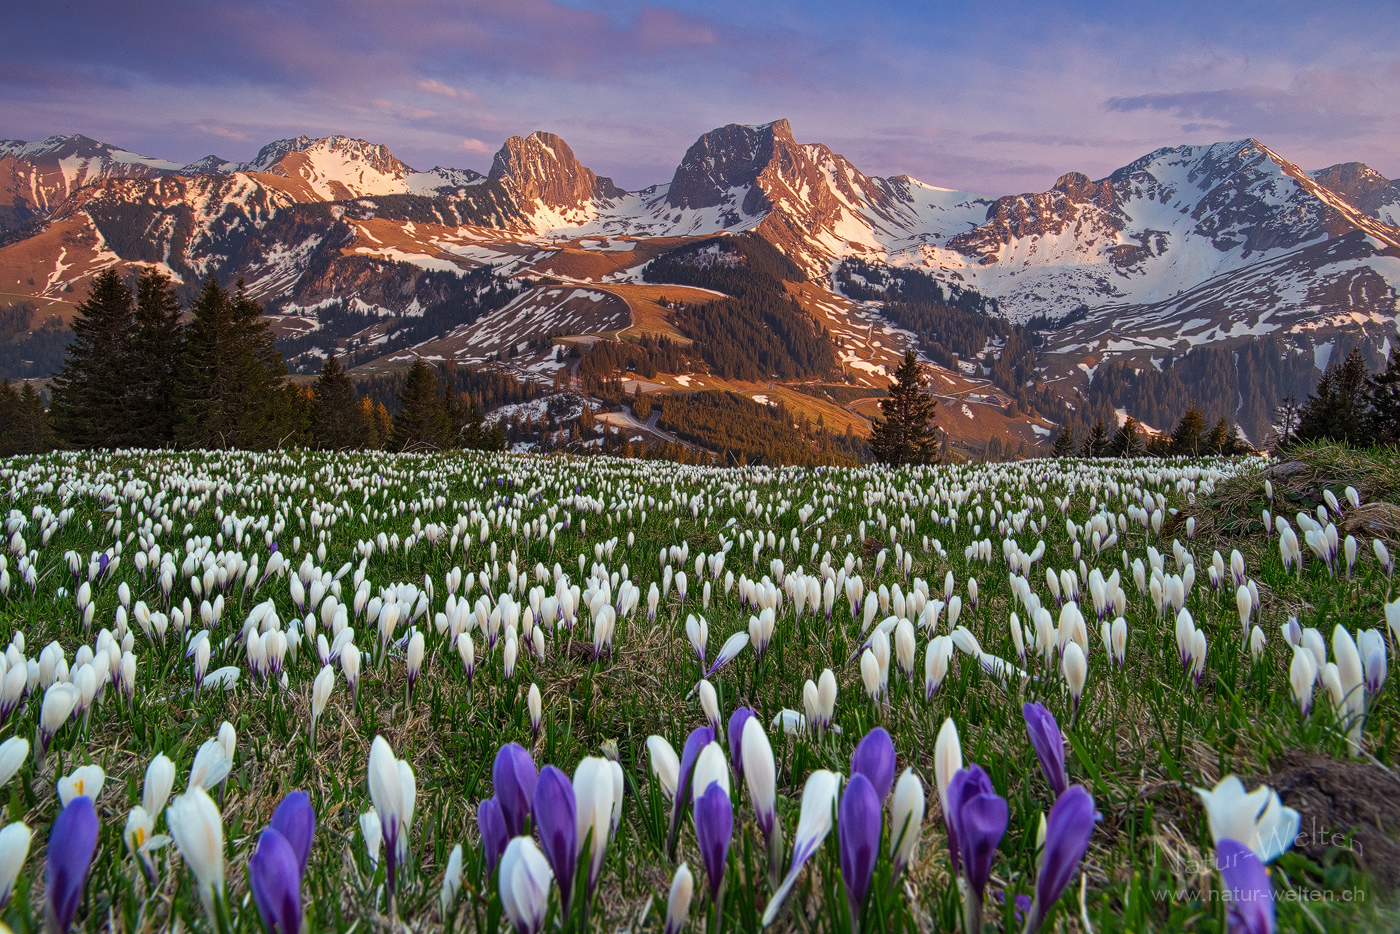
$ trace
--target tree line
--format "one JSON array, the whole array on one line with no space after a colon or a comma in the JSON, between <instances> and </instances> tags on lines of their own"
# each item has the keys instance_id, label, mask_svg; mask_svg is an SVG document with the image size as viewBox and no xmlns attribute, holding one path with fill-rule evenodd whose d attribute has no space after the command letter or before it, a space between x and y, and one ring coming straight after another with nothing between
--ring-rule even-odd
<instances>
[{"instance_id":1,"label":"tree line","mask_svg":"<svg viewBox=\"0 0 1400 934\"><path fill-rule=\"evenodd\" d=\"M66 355L50 386L51 404L47 410L34 386L0 383L0 455L39 453L59 447L78 449L155 448L267 450L294 447L413 450L450 447L503 448L503 431L486 423L484 396L510 393L501 380L446 368L443 379L420 359L397 382L392 407L379 399L357 387L332 353L314 384L306 388L291 382L262 306L249 296L241 280L230 290L209 276L188 309L182 308L168 275L149 268L131 286L112 268L95 277L88 298L78 306Z\"/></svg>"}]
</instances>

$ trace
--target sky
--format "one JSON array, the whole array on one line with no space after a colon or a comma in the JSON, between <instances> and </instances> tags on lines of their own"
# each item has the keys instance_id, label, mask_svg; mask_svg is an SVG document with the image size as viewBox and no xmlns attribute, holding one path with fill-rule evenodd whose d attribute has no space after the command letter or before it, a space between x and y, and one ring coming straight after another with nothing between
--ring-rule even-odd
<instances>
[{"instance_id":1,"label":"sky","mask_svg":"<svg viewBox=\"0 0 1400 934\"><path fill-rule=\"evenodd\" d=\"M487 170L504 139L543 128L564 137L584 164L631 190L667 180L696 137L719 125L789 119L798 142L824 142L870 175L909 174L927 183L992 195L1044 190L1068 170L1098 178L1156 148L1255 137L1306 169L1361 160L1389 177L1400 176L1400 20L1394 2L1019 3L831 2L499 0L241 0L237 2L0 0L0 138L33 139L76 132L150 156L189 162L211 153L245 162L273 138L342 134L381 143L416 169L439 165Z\"/></svg>"}]
</instances>

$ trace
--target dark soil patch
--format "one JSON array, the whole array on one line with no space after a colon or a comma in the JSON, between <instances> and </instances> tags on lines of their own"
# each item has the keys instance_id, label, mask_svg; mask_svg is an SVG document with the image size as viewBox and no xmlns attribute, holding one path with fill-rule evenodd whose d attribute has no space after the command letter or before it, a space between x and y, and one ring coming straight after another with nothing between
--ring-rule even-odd
<instances>
[{"instance_id":1,"label":"dark soil patch","mask_svg":"<svg viewBox=\"0 0 1400 934\"><path fill-rule=\"evenodd\" d=\"M1261 779L1277 790L1284 804L1299 811L1302 819L1295 849L1319 863L1332 849L1348 849L1358 865L1373 873L1387 890L1400 889L1400 778L1372 763L1334 759L1324 756L1294 751L1284 755L1274 762L1274 771Z\"/></svg>"}]
</instances>

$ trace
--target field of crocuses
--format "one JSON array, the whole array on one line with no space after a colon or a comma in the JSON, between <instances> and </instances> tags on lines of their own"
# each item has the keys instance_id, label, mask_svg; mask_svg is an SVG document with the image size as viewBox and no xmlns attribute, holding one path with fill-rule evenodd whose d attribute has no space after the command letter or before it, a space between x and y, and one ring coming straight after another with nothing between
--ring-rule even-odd
<instances>
[{"instance_id":1,"label":"field of crocuses","mask_svg":"<svg viewBox=\"0 0 1400 934\"><path fill-rule=\"evenodd\" d=\"M1299 758L1349 784L1395 781L1397 702L1385 676L1400 626L1385 538L1348 533L1372 493L1362 484L1304 491L1261 461L1044 461L907 469L715 469L603 458L118 452L9 460L0 469L7 506L0 606L8 646L0 658L0 916L15 931L549 931L1233 931L1386 929L1396 903L1353 826L1320 825L1274 776Z\"/></svg>"}]
</instances>

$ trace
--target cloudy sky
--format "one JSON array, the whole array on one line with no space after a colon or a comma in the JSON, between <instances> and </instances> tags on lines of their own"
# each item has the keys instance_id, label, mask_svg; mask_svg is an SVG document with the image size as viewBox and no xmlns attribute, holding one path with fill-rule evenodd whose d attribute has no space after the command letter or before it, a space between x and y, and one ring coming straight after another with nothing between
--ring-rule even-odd
<instances>
[{"instance_id":1,"label":"cloudy sky","mask_svg":"<svg viewBox=\"0 0 1400 934\"><path fill-rule=\"evenodd\" d=\"M278 137L340 133L381 142L416 168L438 164L486 170L504 138L544 128L565 137L584 163L631 189L667 180L687 147L704 131L726 123L789 118L799 141L826 142L870 174L909 174L931 183L994 195L1046 188L1070 169L1097 177L1157 147L1255 136L1305 168L1362 160L1390 177L1400 176L1400 19L1393 3L1194 2L1136 3L1026 3L915 3L526 0L370 0L234 2L3 0L5 29L0 37L0 139L81 133L146 154L187 162L211 153L241 162Z\"/></svg>"}]
</instances>

